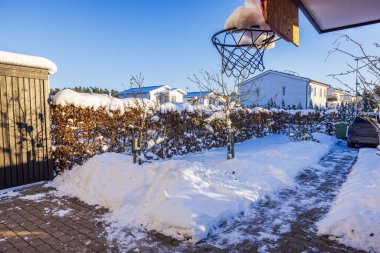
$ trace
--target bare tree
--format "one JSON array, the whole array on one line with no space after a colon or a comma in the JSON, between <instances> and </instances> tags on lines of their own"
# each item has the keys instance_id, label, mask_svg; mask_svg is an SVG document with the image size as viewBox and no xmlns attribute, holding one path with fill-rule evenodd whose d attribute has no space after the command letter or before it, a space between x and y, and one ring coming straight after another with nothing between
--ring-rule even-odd
<instances>
[{"instance_id":1,"label":"bare tree","mask_svg":"<svg viewBox=\"0 0 380 253\"><path fill-rule=\"evenodd\" d=\"M207 70L201 70L199 75L195 74L187 78L198 87L201 91L205 91L214 92L218 96L220 103L218 110L223 113L220 118L223 123L227 133L227 159L233 159L235 156L234 146L233 129L232 125L231 116L233 112L240 104L246 97L247 92L242 93L241 89L244 81L242 78L236 78L232 80L226 80L223 78L223 74L219 74L215 72L205 71Z\"/></svg>"},{"instance_id":2,"label":"bare tree","mask_svg":"<svg viewBox=\"0 0 380 253\"><path fill-rule=\"evenodd\" d=\"M350 90L356 93L356 97L360 93L365 95L362 102L367 104L369 108L368 109L374 113L370 114L360 114L359 116L371 123L377 132L380 144L379 105L379 94L375 91L378 91L380 86L380 54L378 55L369 54L367 50L364 46L347 35L340 35L334 43L335 47L329 52L329 56L336 53L345 55L348 59L347 67L348 69L340 73L329 75L348 88ZM347 82L347 77L352 75L356 73L360 86L353 87ZM380 47L378 43L374 43L374 49L379 51ZM346 48L344 43L346 43L351 47ZM380 150L380 145L378 147ZM358 87L358 90L355 89Z\"/></svg>"},{"instance_id":3,"label":"bare tree","mask_svg":"<svg viewBox=\"0 0 380 253\"><path fill-rule=\"evenodd\" d=\"M154 115L157 105L153 103L145 97L147 92L144 92L144 76L140 73L137 75L132 75L130 81L130 87L131 95L133 99L133 105L131 110L134 110L137 116L136 123L133 127L139 131L136 135L134 134L132 149L133 151L134 163L138 162L141 164L142 161L146 159L143 151L146 150L147 143L146 139L147 135L147 123Z\"/></svg>"}]
</instances>

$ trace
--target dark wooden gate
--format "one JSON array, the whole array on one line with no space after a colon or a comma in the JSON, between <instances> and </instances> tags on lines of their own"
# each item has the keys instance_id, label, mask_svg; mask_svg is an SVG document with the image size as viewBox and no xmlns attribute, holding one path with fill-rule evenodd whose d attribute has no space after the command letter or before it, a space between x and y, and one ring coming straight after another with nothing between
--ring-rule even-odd
<instances>
[{"instance_id":1,"label":"dark wooden gate","mask_svg":"<svg viewBox=\"0 0 380 253\"><path fill-rule=\"evenodd\" d=\"M48 103L49 85L48 80L49 75L48 71L49 70L4 64L0 64L0 109L1 113L0 122L0 189L8 188L40 181L52 179L52 169L50 135L49 104Z\"/></svg>"}]
</instances>

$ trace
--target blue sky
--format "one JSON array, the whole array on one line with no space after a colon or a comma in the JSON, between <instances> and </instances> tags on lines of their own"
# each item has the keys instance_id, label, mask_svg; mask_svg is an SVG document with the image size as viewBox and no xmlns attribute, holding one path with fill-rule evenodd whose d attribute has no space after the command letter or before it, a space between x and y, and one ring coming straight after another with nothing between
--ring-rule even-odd
<instances>
[{"instance_id":1,"label":"blue sky","mask_svg":"<svg viewBox=\"0 0 380 253\"><path fill-rule=\"evenodd\" d=\"M122 90L122 83L127 84L131 74L142 72L145 77L145 85L167 84L174 87L192 87L186 76L202 69L218 69L220 58L210 40L212 34L222 28L226 19L235 8L242 4L243 0L119 0L88 1L66 0L0 0L0 32L1 50L43 56L52 60L58 65L58 72L51 77L51 87L94 86ZM301 13L300 18L300 48L283 41L277 44L275 49L266 52L265 63L266 69L291 70L309 78L328 83L337 84L326 75L343 70L347 60L337 55L326 60L328 52L333 46L336 35L332 34L319 35ZM341 32L367 44L380 41L380 24L347 30Z\"/></svg>"}]
</instances>

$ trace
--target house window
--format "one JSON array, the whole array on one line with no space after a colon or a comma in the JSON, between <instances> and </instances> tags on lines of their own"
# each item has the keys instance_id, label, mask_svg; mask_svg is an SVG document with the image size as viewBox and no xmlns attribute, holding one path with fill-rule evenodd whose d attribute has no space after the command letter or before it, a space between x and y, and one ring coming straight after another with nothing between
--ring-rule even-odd
<instances>
[{"instance_id":1,"label":"house window","mask_svg":"<svg viewBox=\"0 0 380 253\"><path fill-rule=\"evenodd\" d=\"M164 96L164 98L163 99L165 103L168 102L169 102L169 96Z\"/></svg>"},{"instance_id":2,"label":"house window","mask_svg":"<svg viewBox=\"0 0 380 253\"><path fill-rule=\"evenodd\" d=\"M171 96L171 102L175 102L173 103L178 102L176 100L176 96Z\"/></svg>"},{"instance_id":3,"label":"house window","mask_svg":"<svg viewBox=\"0 0 380 253\"><path fill-rule=\"evenodd\" d=\"M285 96L286 94L286 88L284 85L282 88L282 95Z\"/></svg>"},{"instance_id":4,"label":"house window","mask_svg":"<svg viewBox=\"0 0 380 253\"><path fill-rule=\"evenodd\" d=\"M258 88L256 88L256 93L257 97L260 97L260 89Z\"/></svg>"},{"instance_id":5,"label":"house window","mask_svg":"<svg viewBox=\"0 0 380 253\"><path fill-rule=\"evenodd\" d=\"M313 96L316 97L317 96L317 92L316 94L317 90L314 86L313 88Z\"/></svg>"},{"instance_id":6,"label":"house window","mask_svg":"<svg viewBox=\"0 0 380 253\"><path fill-rule=\"evenodd\" d=\"M319 96L322 97L322 88L320 88Z\"/></svg>"}]
</instances>

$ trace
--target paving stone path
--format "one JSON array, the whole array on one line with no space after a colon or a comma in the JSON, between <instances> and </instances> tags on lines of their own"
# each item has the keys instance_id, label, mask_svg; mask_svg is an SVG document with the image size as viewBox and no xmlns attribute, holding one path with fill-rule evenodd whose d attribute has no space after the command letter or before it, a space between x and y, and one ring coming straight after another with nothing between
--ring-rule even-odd
<instances>
[{"instance_id":1,"label":"paving stone path","mask_svg":"<svg viewBox=\"0 0 380 253\"><path fill-rule=\"evenodd\" d=\"M257 207L244 215L223 225L217 229L213 233L204 243L231 251L244 252L360 252L354 249L346 247L317 234L316 222L322 218L328 211L334 198L345 180L357 158L357 150L347 148L343 143L337 145L320 161L318 166L314 166L303 171L296 177L297 188L291 190L287 189L279 192L269 199L260 202Z\"/></svg>"},{"instance_id":2,"label":"paving stone path","mask_svg":"<svg viewBox=\"0 0 380 253\"><path fill-rule=\"evenodd\" d=\"M76 198L54 195L54 189L40 186L35 186L22 191L16 196L0 197L0 252L126 252L130 251L139 252L192 252L359 252L321 236L317 236L315 223L328 211L332 201L351 169L357 157L357 150L347 148L342 144L334 147L320 162L318 166L314 166L303 171L296 178L297 186L293 189L283 190L264 200L247 212L239 217L228 221L216 228L207 239L195 245L189 245L157 233L132 230L126 230L124 234L130 238L127 244L118 244L117 240L109 242L106 238L106 228L110 224L104 224L102 217L107 213L107 209L87 205Z\"/></svg>"},{"instance_id":3,"label":"paving stone path","mask_svg":"<svg viewBox=\"0 0 380 253\"><path fill-rule=\"evenodd\" d=\"M25 253L32 252L104 252L109 251L117 252L112 244L108 243L104 235L103 223L99 221L100 217L108 211L106 209L88 205L78 199L64 196L57 198L52 192L53 188L46 188L40 185L29 188L20 192L17 196L0 198L0 252L21 252Z\"/></svg>"}]
</instances>

